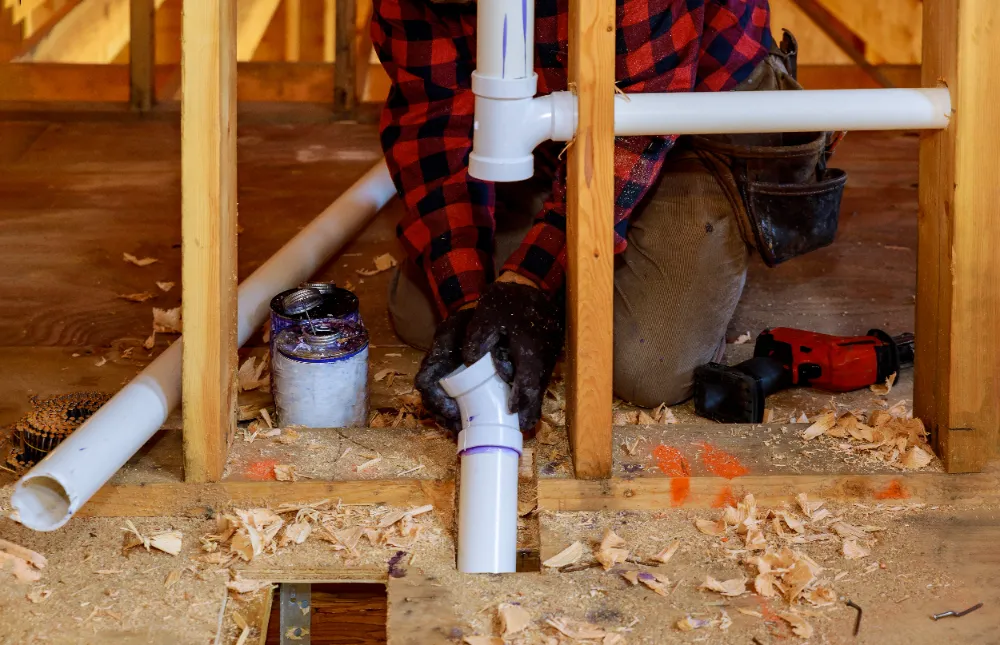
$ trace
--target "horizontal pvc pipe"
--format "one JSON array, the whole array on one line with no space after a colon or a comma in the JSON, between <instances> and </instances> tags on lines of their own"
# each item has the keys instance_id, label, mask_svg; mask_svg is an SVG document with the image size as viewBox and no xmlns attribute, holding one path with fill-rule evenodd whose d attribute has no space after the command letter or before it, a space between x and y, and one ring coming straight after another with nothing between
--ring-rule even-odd
<instances>
[{"instance_id":1,"label":"horizontal pvc pipe","mask_svg":"<svg viewBox=\"0 0 1000 645\"><path fill-rule=\"evenodd\" d=\"M519 428L518 415L509 411L510 386L496 373L491 354L487 354L470 367L462 366L440 381L443 388L459 405L463 428L458 437L458 450L461 462L458 542L458 570L464 573L506 573L516 571L517 529L518 465L523 439Z\"/></svg>"},{"instance_id":2,"label":"horizontal pvc pipe","mask_svg":"<svg viewBox=\"0 0 1000 645\"><path fill-rule=\"evenodd\" d=\"M669 134L725 134L771 132L809 132L816 131L938 129L947 127L951 113L951 99L947 88L928 89L897 89L709 92L616 95L615 100L615 134L619 136Z\"/></svg>"},{"instance_id":3,"label":"horizontal pvc pipe","mask_svg":"<svg viewBox=\"0 0 1000 645\"><path fill-rule=\"evenodd\" d=\"M51 531L63 526L162 425L181 397L182 339L178 339L69 437L18 481L11 500L23 524L34 530ZM268 317L270 299L274 294L306 280L355 235L396 193L385 163L378 163L240 285L238 295L238 342L241 347Z\"/></svg>"}]
</instances>

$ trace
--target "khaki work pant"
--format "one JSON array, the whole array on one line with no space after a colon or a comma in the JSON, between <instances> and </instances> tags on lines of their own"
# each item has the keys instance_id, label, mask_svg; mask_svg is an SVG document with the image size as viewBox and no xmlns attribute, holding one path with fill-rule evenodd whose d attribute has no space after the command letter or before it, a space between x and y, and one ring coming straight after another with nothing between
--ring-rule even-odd
<instances>
[{"instance_id":1,"label":"khaki work pant","mask_svg":"<svg viewBox=\"0 0 1000 645\"><path fill-rule=\"evenodd\" d=\"M614 280L614 393L624 400L644 407L680 403L691 396L693 370L699 365L722 358L727 328L743 291L751 249L737 219L743 207L737 195L725 188L734 182L728 169L718 164L705 165L688 140L683 139L669 152L659 179L629 220L627 249L616 257ZM438 320L423 273L410 261L397 269L390 283L388 303L390 316L398 336L411 346L428 350ZM523 182L497 185L495 260L497 267L517 248L550 189L535 179ZM769 56L737 90L799 89L778 58Z\"/></svg>"}]
</instances>

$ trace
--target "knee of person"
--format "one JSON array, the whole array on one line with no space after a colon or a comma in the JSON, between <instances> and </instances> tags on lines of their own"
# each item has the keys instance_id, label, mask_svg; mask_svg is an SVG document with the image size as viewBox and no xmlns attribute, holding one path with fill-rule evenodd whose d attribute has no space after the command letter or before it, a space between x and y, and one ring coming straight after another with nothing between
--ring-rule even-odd
<instances>
[{"instance_id":1,"label":"knee of person","mask_svg":"<svg viewBox=\"0 0 1000 645\"><path fill-rule=\"evenodd\" d=\"M685 401L693 395L693 370L702 363L687 349L669 343L658 348L656 344L634 336L627 339L616 338L614 362L614 391L617 396L631 404L647 408L655 408L661 404L674 405Z\"/></svg>"}]
</instances>

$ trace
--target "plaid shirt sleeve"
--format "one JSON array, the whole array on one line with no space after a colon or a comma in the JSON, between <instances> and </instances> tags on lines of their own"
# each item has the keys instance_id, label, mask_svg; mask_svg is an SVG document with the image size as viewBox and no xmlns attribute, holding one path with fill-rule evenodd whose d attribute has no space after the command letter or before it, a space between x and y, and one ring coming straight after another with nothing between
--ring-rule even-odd
<instances>
[{"instance_id":1,"label":"plaid shirt sleeve","mask_svg":"<svg viewBox=\"0 0 1000 645\"><path fill-rule=\"evenodd\" d=\"M475 299L492 277L493 185L468 178L466 167L471 144L473 99L470 89L474 58L474 6L432 5L424 0L376 0L372 31L374 44L393 84L382 118L382 144L394 180L408 210L398 229L403 245L428 275L442 312L450 312ZM746 78L771 47L767 0L617 0L616 73L619 87L627 92L727 91ZM548 294L561 289L565 278L565 163L555 163L553 192L524 241L502 267L534 280ZM625 250L628 217L658 177L664 159L677 137L670 136L616 137L615 154L615 253ZM540 94L566 89L568 0L536 0L536 63Z\"/></svg>"}]
</instances>

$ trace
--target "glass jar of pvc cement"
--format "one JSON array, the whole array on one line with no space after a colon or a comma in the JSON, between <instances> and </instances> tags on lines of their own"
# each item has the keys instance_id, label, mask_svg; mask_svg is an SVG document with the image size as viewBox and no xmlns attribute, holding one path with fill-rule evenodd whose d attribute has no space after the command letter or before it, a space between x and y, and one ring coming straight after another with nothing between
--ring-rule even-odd
<instances>
[{"instance_id":1,"label":"glass jar of pvc cement","mask_svg":"<svg viewBox=\"0 0 1000 645\"><path fill-rule=\"evenodd\" d=\"M298 323L281 331L273 340L274 348L272 355L272 387L278 416L282 425L297 425L314 428L328 428L362 426L367 422L368 396L368 334L362 323L344 320L327 320L320 322L308 322Z\"/></svg>"}]
</instances>

